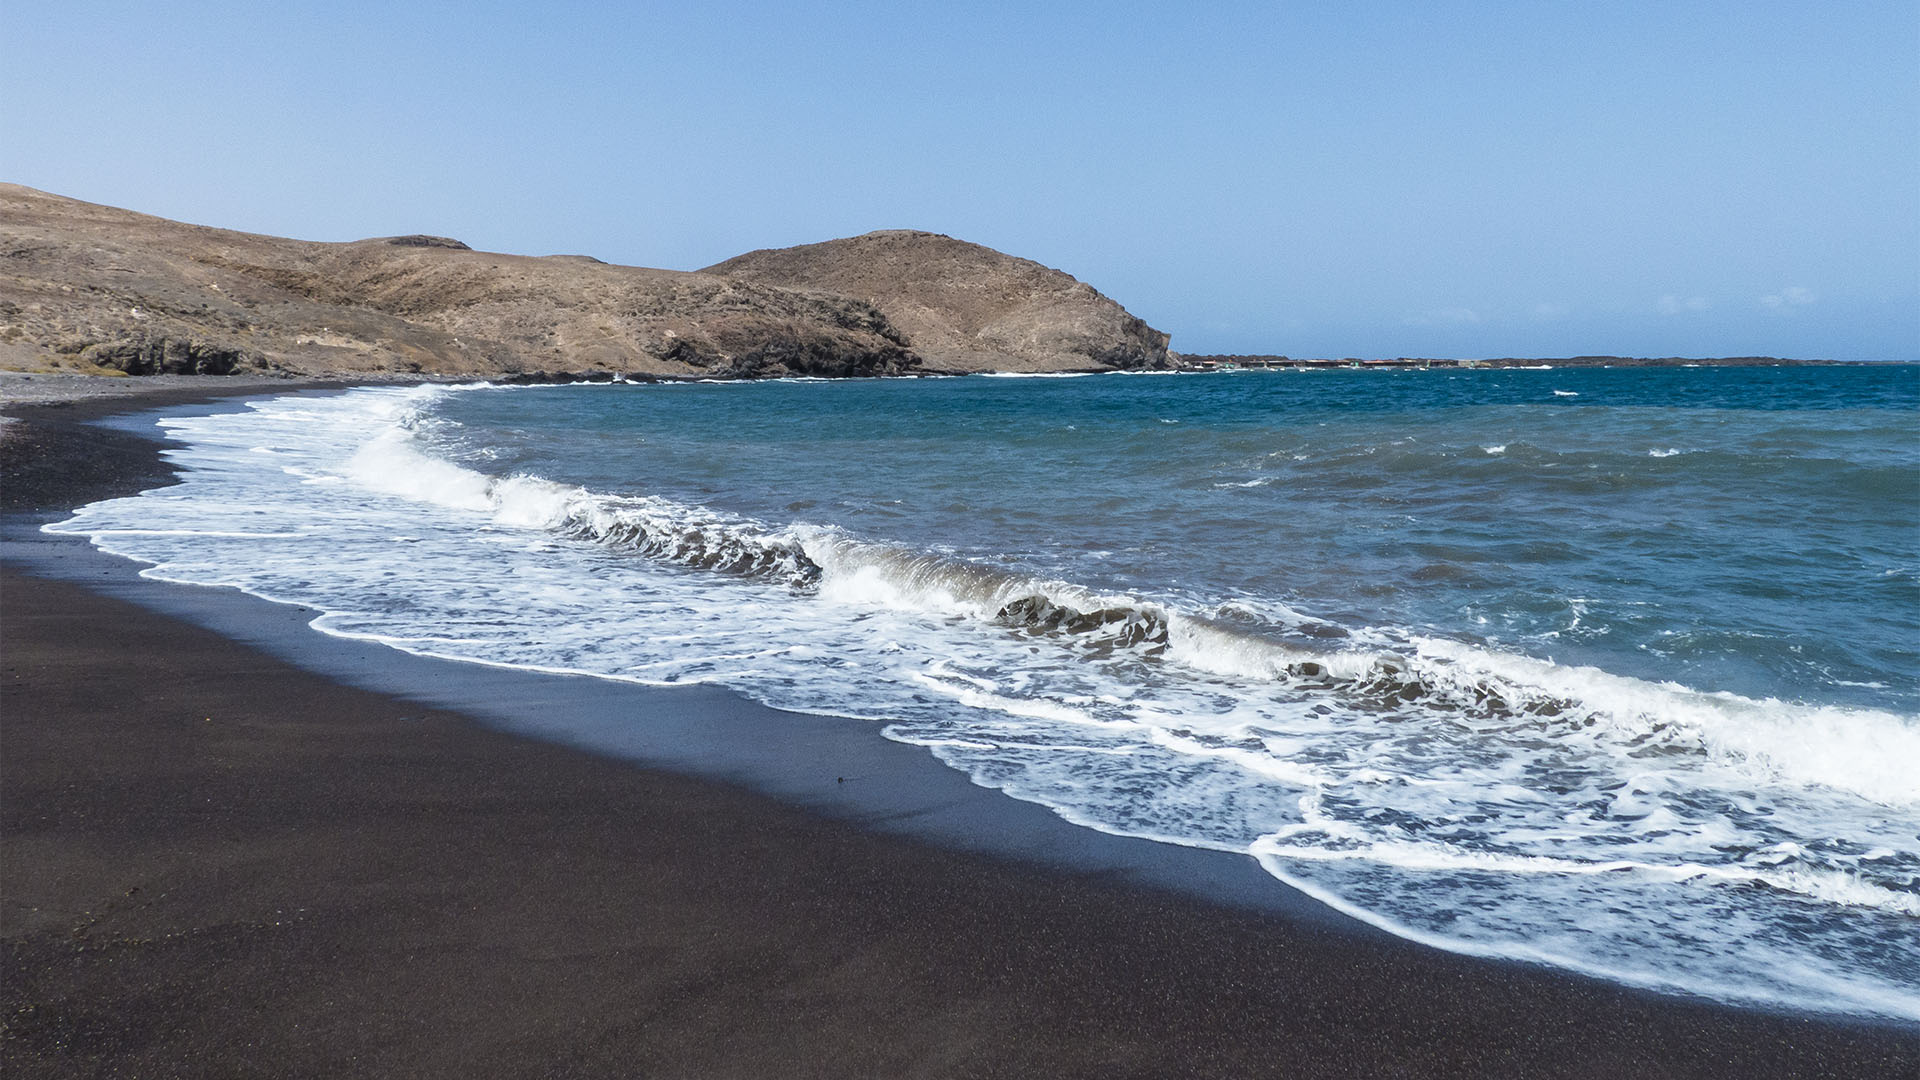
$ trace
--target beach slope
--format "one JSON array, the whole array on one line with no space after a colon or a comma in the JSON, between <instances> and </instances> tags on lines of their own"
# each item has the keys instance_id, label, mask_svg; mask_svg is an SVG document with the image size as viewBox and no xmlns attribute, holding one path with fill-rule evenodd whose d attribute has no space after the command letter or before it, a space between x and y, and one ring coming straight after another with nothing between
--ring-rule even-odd
<instances>
[{"instance_id":1,"label":"beach slope","mask_svg":"<svg viewBox=\"0 0 1920 1080\"><path fill-rule=\"evenodd\" d=\"M1105 874L949 849L783 803L731 784L682 776L504 734L459 714L337 684L236 641L8 558L0 566L0 855L0 1067L7 1075L1348 1076L1898 1076L1920 1064L1920 1031L1756 1012L1642 993L1527 966L1480 961ZM85 422L117 406L101 401L17 411L0 462L10 529L75 503L165 482L154 443ZM655 712L699 707L696 698L651 695Z\"/></svg>"}]
</instances>

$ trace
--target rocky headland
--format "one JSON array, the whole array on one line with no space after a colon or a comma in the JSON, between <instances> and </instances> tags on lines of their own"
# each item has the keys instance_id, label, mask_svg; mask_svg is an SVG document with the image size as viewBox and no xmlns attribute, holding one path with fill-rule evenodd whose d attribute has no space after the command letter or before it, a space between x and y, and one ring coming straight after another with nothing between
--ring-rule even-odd
<instances>
[{"instance_id":1,"label":"rocky headland","mask_svg":"<svg viewBox=\"0 0 1920 1080\"><path fill-rule=\"evenodd\" d=\"M1166 365L1166 337L1064 273L971 244L923 233L885 233L776 252L755 252L701 273L621 266L578 255L532 257L475 251L455 239L416 235L333 243L301 241L193 225L0 184L0 369L113 375L262 373L314 378L473 376L497 378L872 376L940 371L1101 369ZM866 252L879 261L865 273L898 279L894 289L868 288L856 263Z\"/></svg>"},{"instance_id":2,"label":"rocky headland","mask_svg":"<svg viewBox=\"0 0 1920 1080\"><path fill-rule=\"evenodd\" d=\"M1096 290L1059 270L937 233L886 229L847 239L748 253L706 268L703 272L756 283L857 299L878 308L907 338L928 369L948 372L1171 369L1167 334L1154 329Z\"/></svg>"}]
</instances>

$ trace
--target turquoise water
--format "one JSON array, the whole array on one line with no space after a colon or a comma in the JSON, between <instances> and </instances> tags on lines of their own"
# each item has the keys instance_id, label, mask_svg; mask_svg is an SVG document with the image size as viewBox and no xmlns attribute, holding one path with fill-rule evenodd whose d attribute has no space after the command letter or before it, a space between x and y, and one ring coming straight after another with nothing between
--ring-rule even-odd
<instances>
[{"instance_id":1,"label":"turquoise water","mask_svg":"<svg viewBox=\"0 0 1920 1080\"><path fill-rule=\"evenodd\" d=\"M1249 854L1287 883L1396 933L1458 951L1536 960L1631 983L1734 1000L1920 1019L1920 369L1889 367L1330 372L355 391L333 399L279 399L242 414L172 421L184 485L84 509L66 525L177 580L224 584L325 610L316 627L434 655L650 682L717 681L779 706L856 716L993 786L1092 828Z\"/></svg>"}]
</instances>

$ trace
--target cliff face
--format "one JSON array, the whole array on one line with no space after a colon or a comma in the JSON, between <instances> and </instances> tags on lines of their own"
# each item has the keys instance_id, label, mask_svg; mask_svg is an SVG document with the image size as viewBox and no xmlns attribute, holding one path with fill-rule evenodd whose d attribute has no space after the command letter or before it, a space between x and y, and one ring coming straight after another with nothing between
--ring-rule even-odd
<instances>
[{"instance_id":1,"label":"cliff face","mask_svg":"<svg viewBox=\"0 0 1920 1080\"><path fill-rule=\"evenodd\" d=\"M842 297L803 293L721 276L609 265L579 255L538 258L477 252L446 238L411 236L336 244L297 241L189 225L0 184L0 367L219 374L240 370L274 370L307 375L403 372L492 376L558 372L728 376L901 374L919 365L900 333L871 305Z\"/></svg>"},{"instance_id":2,"label":"cliff face","mask_svg":"<svg viewBox=\"0 0 1920 1080\"><path fill-rule=\"evenodd\" d=\"M839 295L870 303L897 328L930 371L1039 370L1169 368L1168 338L1086 284L1058 270L940 234L893 229L798 247L755 251L706 268L703 273L767 285Z\"/></svg>"}]
</instances>

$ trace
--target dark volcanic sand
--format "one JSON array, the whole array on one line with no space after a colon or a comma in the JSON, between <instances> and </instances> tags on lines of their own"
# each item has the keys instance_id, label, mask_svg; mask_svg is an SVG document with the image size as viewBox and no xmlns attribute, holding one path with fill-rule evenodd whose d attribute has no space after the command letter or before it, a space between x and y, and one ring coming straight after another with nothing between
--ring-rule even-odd
<instances>
[{"instance_id":1,"label":"dark volcanic sand","mask_svg":"<svg viewBox=\"0 0 1920 1080\"><path fill-rule=\"evenodd\" d=\"M1521 965L1485 962L1095 875L976 855L870 831L718 782L673 775L500 733L455 714L336 684L216 634L67 582L30 577L9 560L0 577L0 980L0 1068L8 1077L89 1075L1244 1076L1913 1076L1920 1067L1920 1030L1749 1012L1639 993ZM76 423L108 405L31 411L0 450L9 511L70 505L161 481L150 442Z\"/></svg>"}]
</instances>

